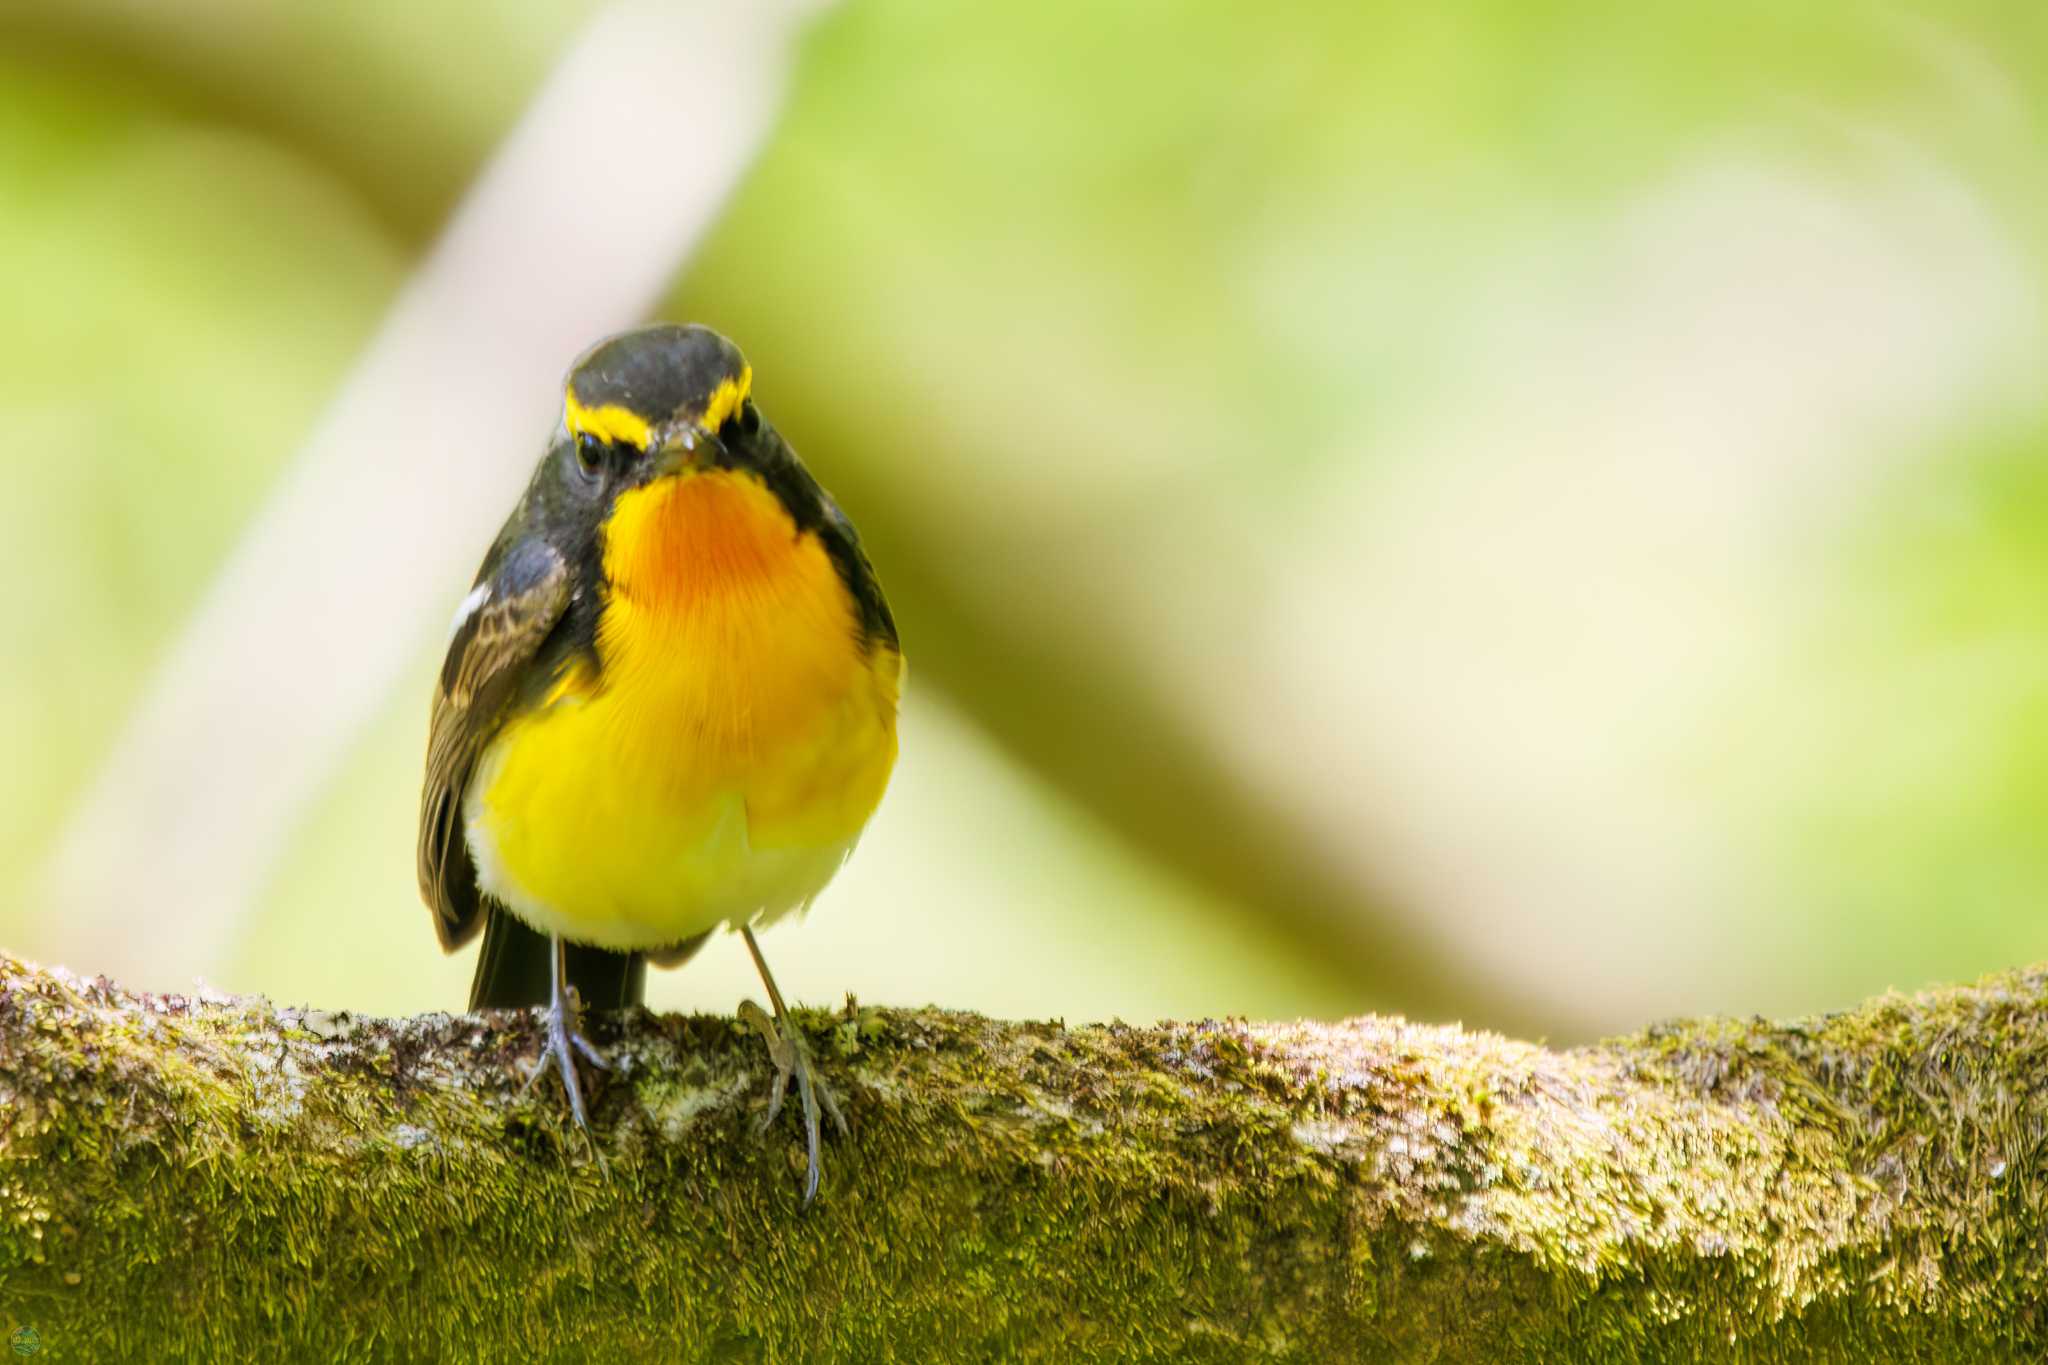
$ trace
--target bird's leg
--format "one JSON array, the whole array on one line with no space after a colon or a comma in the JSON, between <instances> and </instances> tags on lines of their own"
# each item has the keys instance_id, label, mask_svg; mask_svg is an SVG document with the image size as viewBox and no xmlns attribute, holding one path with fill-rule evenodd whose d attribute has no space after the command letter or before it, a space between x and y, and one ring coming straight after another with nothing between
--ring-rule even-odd
<instances>
[{"instance_id":1,"label":"bird's leg","mask_svg":"<svg viewBox=\"0 0 2048 1365\"><path fill-rule=\"evenodd\" d=\"M580 1034L581 1004L573 988L565 984L566 945L558 934L551 939L551 1002L546 1014L546 1042L527 1079L522 1093L553 1065L560 1073L577 1126L587 1130L587 1120L574 1055L580 1052L591 1064L602 1069L608 1066L593 1046Z\"/></svg>"},{"instance_id":2,"label":"bird's leg","mask_svg":"<svg viewBox=\"0 0 2048 1365\"><path fill-rule=\"evenodd\" d=\"M779 1114L792 1075L796 1081L802 1111L808 1157L804 1199L808 1204L817 1194L821 1173L821 1109L829 1115L842 1137L849 1131L846 1121L831 1091L816 1077L800 1035L789 1018L787 1008L750 928L740 929L775 1009L772 1021L752 1000L741 1002L740 1019L754 1025L764 1037L777 1070L768 1107L759 1125L764 1132Z\"/></svg>"}]
</instances>

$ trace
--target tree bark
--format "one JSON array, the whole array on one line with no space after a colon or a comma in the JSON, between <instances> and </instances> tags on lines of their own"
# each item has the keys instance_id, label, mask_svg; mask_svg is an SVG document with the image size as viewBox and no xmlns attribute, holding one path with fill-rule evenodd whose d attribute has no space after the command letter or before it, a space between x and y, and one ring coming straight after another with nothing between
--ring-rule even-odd
<instances>
[{"instance_id":1,"label":"tree bark","mask_svg":"<svg viewBox=\"0 0 2048 1365\"><path fill-rule=\"evenodd\" d=\"M799 1011L810 1049L853 1120L851 1138L828 1139L823 1196L800 1205L801 1139L792 1116L757 1136L771 1068L761 1038L730 1019L629 1013L586 1021L613 1069L597 1073L589 1138L570 1125L555 1082L520 1093L539 1035L531 1013L370 1019L223 996L144 995L0 956L0 1323L29 1330L50 1359L627 1358L745 1360L2003 1360L2041 1355L2048 1030L2040 968L1795 1023L1699 1019L1561 1053L1483 1033L1371 1017L1337 1024L1216 1022L1071 1027L931 1009Z\"/></svg>"}]
</instances>

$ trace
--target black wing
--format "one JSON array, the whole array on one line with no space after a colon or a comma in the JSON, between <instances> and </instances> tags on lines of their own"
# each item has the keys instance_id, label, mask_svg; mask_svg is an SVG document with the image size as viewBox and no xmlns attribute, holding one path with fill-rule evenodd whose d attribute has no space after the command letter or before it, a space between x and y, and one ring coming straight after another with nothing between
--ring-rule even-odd
<instances>
[{"instance_id":1,"label":"black wing","mask_svg":"<svg viewBox=\"0 0 2048 1365\"><path fill-rule=\"evenodd\" d=\"M541 645L562 617L572 597L571 572L561 553L542 539L516 541L494 564L488 562L476 588L481 598L456 625L434 697L417 845L418 879L444 950L454 950L474 935L481 926L482 900L466 841L462 808L465 791L478 759L501 725L507 707L529 679Z\"/></svg>"}]
</instances>

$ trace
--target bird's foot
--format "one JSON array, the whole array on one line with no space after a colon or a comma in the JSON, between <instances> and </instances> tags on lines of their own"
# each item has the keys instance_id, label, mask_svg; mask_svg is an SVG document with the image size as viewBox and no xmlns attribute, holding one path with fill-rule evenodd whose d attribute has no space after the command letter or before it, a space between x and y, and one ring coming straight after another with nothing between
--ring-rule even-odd
<instances>
[{"instance_id":1,"label":"bird's foot","mask_svg":"<svg viewBox=\"0 0 2048 1365\"><path fill-rule=\"evenodd\" d=\"M785 1019L782 1026L752 999L742 1000L738 1012L741 1021L752 1025L763 1036L776 1069L767 1108L758 1123L757 1132L765 1134L781 1112L792 1076L796 1081L807 1147L807 1167L803 1199L807 1205L815 1198L821 1178L821 1112L828 1114L841 1137L849 1133L845 1117L830 1089L816 1076L807 1049L795 1028Z\"/></svg>"},{"instance_id":2,"label":"bird's foot","mask_svg":"<svg viewBox=\"0 0 2048 1365\"><path fill-rule=\"evenodd\" d=\"M581 1004L572 987L546 1009L544 1016L546 1040L522 1087L522 1095L551 1067L559 1071L576 1124L587 1132L588 1122L576 1065L576 1054L580 1053L590 1064L600 1069L608 1069L608 1065L594 1047L580 1032Z\"/></svg>"}]
</instances>

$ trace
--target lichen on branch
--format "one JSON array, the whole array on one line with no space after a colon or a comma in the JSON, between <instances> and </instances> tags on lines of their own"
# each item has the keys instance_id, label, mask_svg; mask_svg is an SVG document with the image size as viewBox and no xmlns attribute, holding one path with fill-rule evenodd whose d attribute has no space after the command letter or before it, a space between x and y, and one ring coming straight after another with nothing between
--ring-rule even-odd
<instances>
[{"instance_id":1,"label":"lichen on branch","mask_svg":"<svg viewBox=\"0 0 2048 1365\"><path fill-rule=\"evenodd\" d=\"M1996 1360L2037 1357L2047 1345L2043 1133L2048 1111L2048 1010L2038 969L1790 1024L1699 1019L1568 1052L1403 1020L1066 1027L933 1009L798 1011L813 1054L849 1109L854 1133L829 1144L823 1197L802 1208L797 1126L756 1135L770 1070L758 1037L730 1019L632 1013L587 1021L614 1067L596 1075L592 1133L577 1133L552 1088L520 1089L539 1034L528 1013L371 1019L229 997L144 995L0 956L0 1325L33 1327L52 1359L592 1357L741 1360Z\"/></svg>"}]
</instances>

